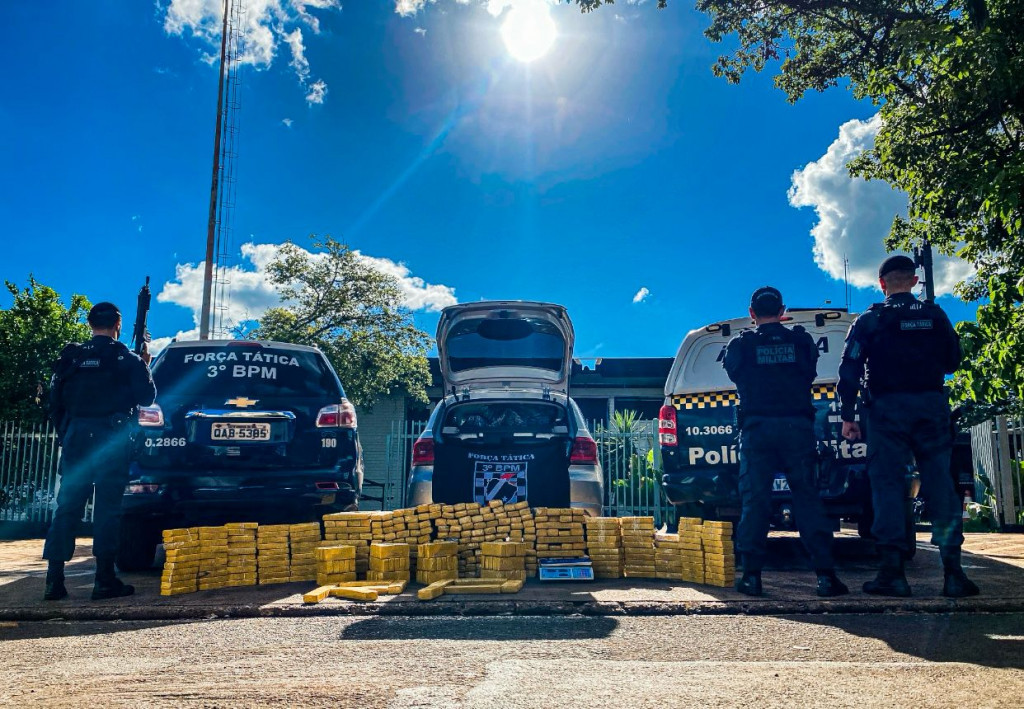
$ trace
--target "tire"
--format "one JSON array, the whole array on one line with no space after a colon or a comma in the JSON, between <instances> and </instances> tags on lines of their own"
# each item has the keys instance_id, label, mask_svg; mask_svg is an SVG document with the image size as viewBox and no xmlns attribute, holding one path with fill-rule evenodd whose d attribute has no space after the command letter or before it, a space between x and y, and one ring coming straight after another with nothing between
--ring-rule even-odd
<instances>
[{"instance_id":1,"label":"tire","mask_svg":"<svg viewBox=\"0 0 1024 709\"><path fill-rule=\"evenodd\" d=\"M123 572L133 572L149 570L153 565L158 541L158 530L140 521L125 518L122 522L121 534L117 559L117 568Z\"/></svg>"},{"instance_id":2,"label":"tire","mask_svg":"<svg viewBox=\"0 0 1024 709\"><path fill-rule=\"evenodd\" d=\"M703 507L700 503L686 503L676 505L675 508L677 520L686 517L690 517L703 518L704 514Z\"/></svg>"}]
</instances>

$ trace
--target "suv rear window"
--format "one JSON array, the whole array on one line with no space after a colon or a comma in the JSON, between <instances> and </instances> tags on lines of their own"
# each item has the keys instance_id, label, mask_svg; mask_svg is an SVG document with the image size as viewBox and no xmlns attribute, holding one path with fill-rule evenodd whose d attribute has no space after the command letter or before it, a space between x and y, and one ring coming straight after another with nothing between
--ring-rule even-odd
<instances>
[{"instance_id":1,"label":"suv rear window","mask_svg":"<svg viewBox=\"0 0 1024 709\"><path fill-rule=\"evenodd\" d=\"M565 348L565 340L556 325L543 319L519 318L513 319L473 318L460 321L448 335L445 342L450 369L455 372L489 366L509 366L532 367L560 371L563 367Z\"/></svg>"},{"instance_id":2,"label":"suv rear window","mask_svg":"<svg viewBox=\"0 0 1024 709\"><path fill-rule=\"evenodd\" d=\"M256 398L276 397L339 398L343 395L336 378L327 361L320 353L268 347L236 346L169 347L153 366L153 377L159 395L186 396L217 395L236 396L242 394Z\"/></svg>"}]
</instances>

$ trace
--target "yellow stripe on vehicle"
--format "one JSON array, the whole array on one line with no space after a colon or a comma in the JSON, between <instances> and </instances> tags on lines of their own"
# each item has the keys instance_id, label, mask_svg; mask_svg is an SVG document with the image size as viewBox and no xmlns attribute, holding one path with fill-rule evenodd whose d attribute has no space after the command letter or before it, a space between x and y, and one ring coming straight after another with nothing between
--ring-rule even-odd
<instances>
[{"instance_id":1,"label":"yellow stripe on vehicle","mask_svg":"<svg viewBox=\"0 0 1024 709\"><path fill-rule=\"evenodd\" d=\"M720 391L718 392L706 392L672 396L671 401L673 406L678 410L688 410L710 408L726 407L735 405L739 399L736 391ZM812 386L812 395L814 400L832 399L836 397L835 384L817 384Z\"/></svg>"}]
</instances>

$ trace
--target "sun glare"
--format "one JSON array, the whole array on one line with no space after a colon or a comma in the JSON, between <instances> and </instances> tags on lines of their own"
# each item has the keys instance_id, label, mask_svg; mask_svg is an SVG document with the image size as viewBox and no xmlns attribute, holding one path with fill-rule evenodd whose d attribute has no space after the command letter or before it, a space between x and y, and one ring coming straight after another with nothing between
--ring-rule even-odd
<instances>
[{"instance_id":1,"label":"sun glare","mask_svg":"<svg viewBox=\"0 0 1024 709\"><path fill-rule=\"evenodd\" d=\"M531 2L518 5L509 11L501 28L501 34L507 50L512 57L521 62L531 62L541 57L549 51L556 37L556 25L550 14L550 10L546 2Z\"/></svg>"}]
</instances>

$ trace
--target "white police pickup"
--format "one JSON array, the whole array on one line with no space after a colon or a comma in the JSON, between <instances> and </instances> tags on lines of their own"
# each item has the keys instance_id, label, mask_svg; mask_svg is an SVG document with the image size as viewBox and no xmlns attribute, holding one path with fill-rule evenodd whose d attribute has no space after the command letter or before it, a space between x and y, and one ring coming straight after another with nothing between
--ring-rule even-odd
<instances>
[{"instance_id":1,"label":"white police pickup","mask_svg":"<svg viewBox=\"0 0 1024 709\"><path fill-rule=\"evenodd\" d=\"M676 506L680 516L701 516L708 519L737 519L740 514L738 476L740 455L735 414L738 401L734 385L728 378L722 364L727 343L743 331L755 327L749 318L737 318L709 324L685 335L665 384L665 399L659 417L659 444L664 463L663 488L669 501ZM816 341L819 352L818 375L812 388L816 411L815 424L819 451L818 483L829 517L857 522L862 534L868 534L872 513L866 469L866 443L851 443L842 439L836 385L845 336L855 316L842 309L790 309L786 325L802 325ZM781 470L774 481L773 501L775 526L790 527L795 523L788 485Z\"/></svg>"}]
</instances>

